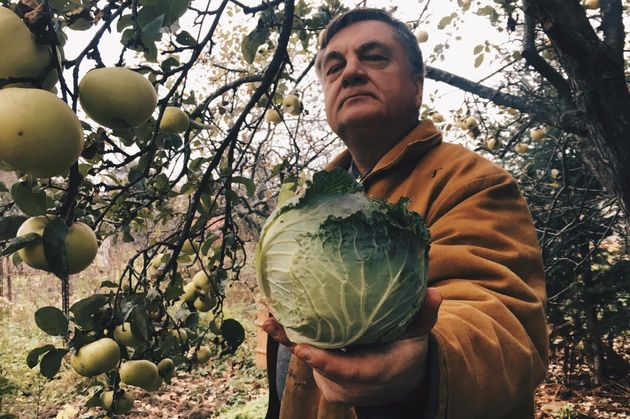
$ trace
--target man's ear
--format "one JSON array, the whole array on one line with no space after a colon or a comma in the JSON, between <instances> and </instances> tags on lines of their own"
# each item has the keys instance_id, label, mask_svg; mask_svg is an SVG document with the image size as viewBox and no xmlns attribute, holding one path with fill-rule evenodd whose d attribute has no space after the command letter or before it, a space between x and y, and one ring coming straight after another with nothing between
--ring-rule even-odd
<instances>
[{"instance_id":1,"label":"man's ear","mask_svg":"<svg viewBox=\"0 0 630 419\"><path fill-rule=\"evenodd\" d=\"M417 108L419 109L422 104L423 94L423 78L418 78L415 82L416 90L417 88L417 93L415 103Z\"/></svg>"}]
</instances>

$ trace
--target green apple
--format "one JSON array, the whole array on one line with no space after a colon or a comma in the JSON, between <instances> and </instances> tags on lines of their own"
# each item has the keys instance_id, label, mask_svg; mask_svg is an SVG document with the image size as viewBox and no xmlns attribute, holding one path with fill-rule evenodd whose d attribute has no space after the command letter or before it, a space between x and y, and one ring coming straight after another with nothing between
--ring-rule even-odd
<instances>
[{"instance_id":1,"label":"green apple","mask_svg":"<svg viewBox=\"0 0 630 419\"><path fill-rule=\"evenodd\" d=\"M198 296L194 301L194 306L198 311L203 312L207 312L214 308L217 302L216 298L213 294L205 293Z\"/></svg>"},{"instance_id":2,"label":"green apple","mask_svg":"<svg viewBox=\"0 0 630 419\"><path fill-rule=\"evenodd\" d=\"M178 107L169 106L165 108L164 113L160 122L160 129L170 132L176 133L180 133L184 132L188 128L190 121L188 116L183 110Z\"/></svg>"},{"instance_id":3,"label":"green apple","mask_svg":"<svg viewBox=\"0 0 630 419\"><path fill-rule=\"evenodd\" d=\"M123 363L119 372L121 381L126 384L139 387L148 390L152 390L156 381L160 378L158 367L153 362L146 360L132 360Z\"/></svg>"},{"instance_id":4,"label":"green apple","mask_svg":"<svg viewBox=\"0 0 630 419\"><path fill-rule=\"evenodd\" d=\"M279 124L282 120L282 118L278 111L274 109L270 108L265 113L264 119L267 122L275 124Z\"/></svg>"},{"instance_id":5,"label":"green apple","mask_svg":"<svg viewBox=\"0 0 630 419\"><path fill-rule=\"evenodd\" d=\"M295 94L291 94L286 96L283 100L282 105L283 112L286 112L292 115L296 116L300 114L302 110L302 105L300 99Z\"/></svg>"},{"instance_id":6,"label":"green apple","mask_svg":"<svg viewBox=\"0 0 630 419\"><path fill-rule=\"evenodd\" d=\"M198 350L196 352L196 362L199 364L204 364L208 362L211 356L211 352L209 347L207 346L200 346Z\"/></svg>"},{"instance_id":7,"label":"green apple","mask_svg":"<svg viewBox=\"0 0 630 419\"><path fill-rule=\"evenodd\" d=\"M131 347L139 345L142 341L134 336L131 330L131 326L129 322L125 322L121 325L117 325L114 330L113 335L115 341L122 345Z\"/></svg>"},{"instance_id":8,"label":"green apple","mask_svg":"<svg viewBox=\"0 0 630 419\"><path fill-rule=\"evenodd\" d=\"M57 71L53 67L53 56L52 49L47 45L37 42L35 34L31 32L27 25L12 10L0 5L0 79L11 77L34 78L43 78L41 87L46 90L52 89L58 80ZM5 85L5 87L37 87L34 83L26 82L18 82ZM48 67L48 73L44 73Z\"/></svg>"},{"instance_id":9,"label":"green apple","mask_svg":"<svg viewBox=\"0 0 630 419\"><path fill-rule=\"evenodd\" d=\"M75 113L60 99L52 93L40 89L11 87L0 90L0 150L0 160L5 161L14 168L36 177L45 178L64 174L77 160L83 148L84 142L82 126Z\"/></svg>"},{"instance_id":10,"label":"green apple","mask_svg":"<svg viewBox=\"0 0 630 419\"><path fill-rule=\"evenodd\" d=\"M423 43L428 41L429 36L428 32L424 31L425 30L421 30L417 32L416 32L415 36L418 43Z\"/></svg>"},{"instance_id":11,"label":"green apple","mask_svg":"<svg viewBox=\"0 0 630 419\"><path fill-rule=\"evenodd\" d=\"M123 415L129 412L133 407L135 399L132 393L124 390L119 390L118 394L116 398L116 403L115 408L113 413L119 415ZM105 410L110 410L112 406L114 397L114 392L110 390L108 391L104 391L100 396L101 405Z\"/></svg>"},{"instance_id":12,"label":"green apple","mask_svg":"<svg viewBox=\"0 0 630 419\"><path fill-rule=\"evenodd\" d=\"M70 362L73 369L79 374L86 377L92 377L109 371L115 368L120 361L121 355L119 346L113 339L107 338L102 338L94 342L88 344L81 347L77 353L71 355Z\"/></svg>"},{"instance_id":13,"label":"green apple","mask_svg":"<svg viewBox=\"0 0 630 419\"><path fill-rule=\"evenodd\" d=\"M98 244L96 236L93 230L87 225L81 222L76 222L69 227L64 243L68 265L68 274L74 274L80 272L89 266L95 258L98 250ZM18 254L25 263L33 268L48 271L49 266L44 253L45 252L41 241L18 250ZM42 235L45 228L49 221L49 216L42 215L27 219L20 227L17 232L17 236L22 236L31 233Z\"/></svg>"},{"instance_id":14,"label":"green apple","mask_svg":"<svg viewBox=\"0 0 630 419\"><path fill-rule=\"evenodd\" d=\"M108 67L91 70L83 77L79 85L79 97L82 108L93 120L102 125L114 129L122 129L136 127L145 123L151 116L157 105L157 93L149 80L140 74L126 68L118 67Z\"/></svg>"}]
</instances>

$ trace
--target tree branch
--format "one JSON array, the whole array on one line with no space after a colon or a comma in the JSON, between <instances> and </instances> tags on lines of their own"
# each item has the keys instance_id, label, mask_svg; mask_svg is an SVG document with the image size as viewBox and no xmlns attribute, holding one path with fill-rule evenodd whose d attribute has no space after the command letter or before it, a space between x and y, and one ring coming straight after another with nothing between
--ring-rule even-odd
<instances>
[{"instance_id":1,"label":"tree branch","mask_svg":"<svg viewBox=\"0 0 630 419\"><path fill-rule=\"evenodd\" d=\"M426 77L433 80L442 82L458 88L464 91L472 93L480 97L491 101L496 104L517 109L522 112L532 115L539 121L554 124L553 117L557 110L553 110L545 103L537 100L533 100L523 97L501 92L500 90L488 87L440 69L431 66L427 66Z\"/></svg>"}]
</instances>

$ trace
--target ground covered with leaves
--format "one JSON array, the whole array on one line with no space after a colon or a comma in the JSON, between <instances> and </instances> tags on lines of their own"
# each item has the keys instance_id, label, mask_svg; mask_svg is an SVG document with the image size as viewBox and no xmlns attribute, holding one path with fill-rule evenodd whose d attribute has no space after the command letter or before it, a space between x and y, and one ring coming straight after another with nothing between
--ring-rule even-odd
<instances>
[{"instance_id":1,"label":"ground covered with leaves","mask_svg":"<svg viewBox=\"0 0 630 419\"><path fill-rule=\"evenodd\" d=\"M137 401L127 418L208 418L263 419L267 403L267 387L265 371L255 365L256 331L255 323L256 307L251 290L241 287L230 292L229 316L242 322L247 332L246 340L234 355L215 354L208 364L190 371L178 370L171 384L162 386L158 391L150 393L139 389L133 389ZM37 307L53 304L58 291L56 283L37 276L14 277L14 297L12 302L0 297L0 414L11 413L21 419L40 418L95 418L103 415L103 409L84 407L92 390L90 382L66 368L52 381L45 380L36 369L30 371L25 362L28 351L34 347L49 342L50 338L39 331L34 324L33 314ZM578 367L570 387L565 384L561 358L550 365L548 378L538 389L536 395L537 418L559 418L563 419L584 418L630 418L630 378L626 375L607 382L600 387L592 387L589 380L590 372L584 364ZM626 360L630 359L630 348L622 341L617 350ZM76 283L77 294L94 292L89 285Z\"/></svg>"}]
</instances>

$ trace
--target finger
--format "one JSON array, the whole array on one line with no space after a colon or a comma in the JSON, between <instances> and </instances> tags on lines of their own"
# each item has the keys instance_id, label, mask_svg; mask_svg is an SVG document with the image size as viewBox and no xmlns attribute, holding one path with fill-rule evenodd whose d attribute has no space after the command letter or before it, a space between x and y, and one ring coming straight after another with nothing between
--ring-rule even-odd
<instances>
[{"instance_id":1,"label":"finger","mask_svg":"<svg viewBox=\"0 0 630 419\"><path fill-rule=\"evenodd\" d=\"M437 288L428 287L426 291L424 300L418 313L408 328L406 334L421 335L427 334L433 327L437 321L439 308L442 302L442 298L441 294Z\"/></svg>"},{"instance_id":2,"label":"finger","mask_svg":"<svg viewBox=\"0 0 630 419\"><path fill-rule=\"evenodd\" d=\"M274 317L268 317L262 325L262 329L272 338L278 342L290 348L293 344L288 338L284 329L277 321Z\"/></svg>"},{"instance_id":3,"label":"finger","mask_svg":"<svg viewBox=\"0 0 630 419\"><path fill-rule=\"evenodd\" d=\"M358 382L378 378L380 372L375 370L380 366L370 362L363 362L360 354L354 353L351 355L341 352L316 348L307 344L296 344L293 349L293 354L319 373L323 376L333 381Z\"/></svg>"}]
</instances>

